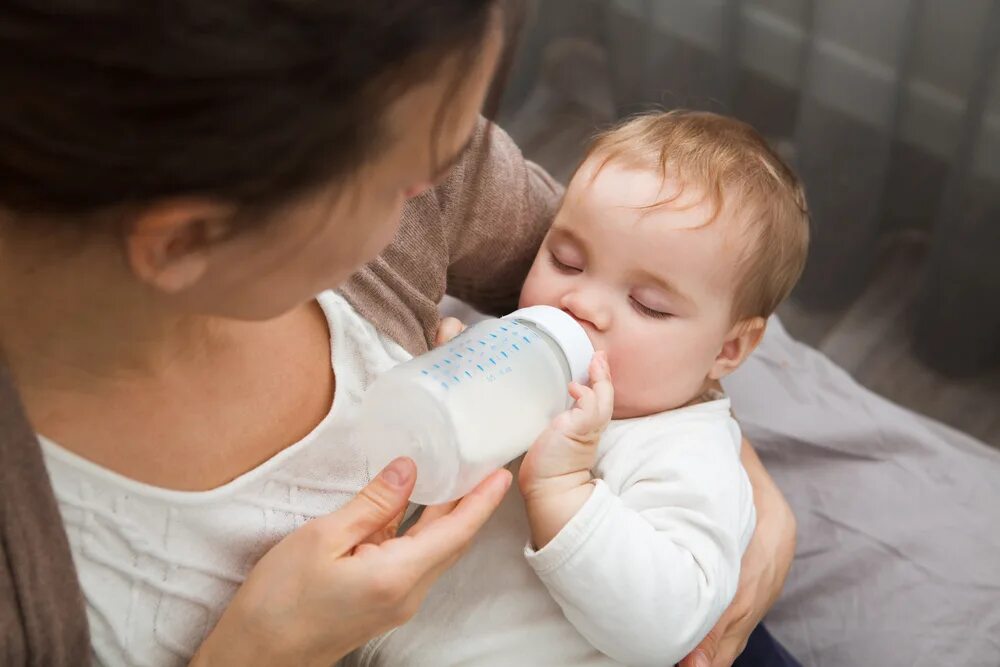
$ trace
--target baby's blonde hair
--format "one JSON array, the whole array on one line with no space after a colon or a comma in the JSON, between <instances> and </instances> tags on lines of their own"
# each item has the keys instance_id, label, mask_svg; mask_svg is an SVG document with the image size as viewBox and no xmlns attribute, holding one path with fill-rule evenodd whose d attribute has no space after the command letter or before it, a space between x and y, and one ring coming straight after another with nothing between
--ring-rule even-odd
<instances>
[{"instance_id":1,"label":"baby's blonde hair","mask_svg":"<svg viewBox=\"0 0 1000 667\"><path fill-rule=\"evenodd\" d=\"M739 267L733 306L733 321L769 316L788 295L801 275L805 263L809 234L809 216L803 187L794 173L753 127L741 121L709 112L677 110L638 115L599 135L587 150L587 158L602 158L601 167L612 161L619 161L631 167L659 169L664 178L676 178L681 188L690 185L701 188L713 200L716 218L726 204L742 222L749 239ZM679 196L679 189L674 196L652 204L650 208L668 204Z\"/></svg>"}]
</instances>

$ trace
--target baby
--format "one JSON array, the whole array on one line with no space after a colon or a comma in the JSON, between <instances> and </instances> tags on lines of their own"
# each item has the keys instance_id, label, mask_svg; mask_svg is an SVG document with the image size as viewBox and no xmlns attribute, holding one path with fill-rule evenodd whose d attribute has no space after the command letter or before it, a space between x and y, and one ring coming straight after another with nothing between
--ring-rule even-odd
<instances>
[{"instance_id":1,"label":"baby","mask_svg":"<svg viewBox=\"0 0 1000 667\"><path fill-rule=\"evenodd\" d=\"M742 554L754 530L753 492L740 462L741 433L717 382L740 366L761 340L768 317L791 290L803 269L808 241L808 217L803 190L794 174L749 125L710 113L679 111L639 116L597 138L571 181L561 208L524 284L520 306L551 305L570 313L585 329L597 350L588 387L570 386L576 406L557 417L525 456L518 474L532 536L525 556L570 623L590 644L616 661L631 665L671 665L692 650L715 624L735 594Z\"/></svg>"},{"instance_id":2,"label":"baby","mask_svg":"<svg viewBox=\"0 0 1000 667\"><path fill-rule=\"evenodd\" d=\"M740 463L741 433L717 382L742 364L761 339L768 317L791 290L803 267L809 229L803 191L794 175L750 126L709 113L675 112L639 116L598 138L578 169L523 288L521 306L544 304L564 309L584 327L596 349L589 386L571 385L575 407L556 417L523 458L518 472L521 494L510 494L480 533L465 556L440 578L413 620L365 647L352 664L421 667L448 665L672 665L690 652L709 632L734 597L742 556L756 524L751 485ZM448 339L461 323L443 322L438 340Z\"/></svg>"}]
</instances>

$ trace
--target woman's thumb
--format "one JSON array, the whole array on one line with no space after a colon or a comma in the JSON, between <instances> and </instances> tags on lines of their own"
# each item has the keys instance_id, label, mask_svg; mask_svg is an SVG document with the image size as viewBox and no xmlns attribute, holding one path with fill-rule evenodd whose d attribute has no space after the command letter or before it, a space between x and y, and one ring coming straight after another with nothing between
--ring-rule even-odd
<instances>
[{"instance_id":1,"label":"woman's thumb","mask_svg":"<svg viewBox=\"0 0 1000 667\"><path fill-rule=\"evenodd\" d=\"M316 521L334 523L328 529L338 532L338 542L342 541L343 551L347 552L371 535L381 531L398 517L406 507L415 482L417 472L415 463L410 458L400 457L391 462L349 502L339 510Z\"/></svg>"},{"instance_id":2,"label":"woman's thumb","mask_svg":"<svg viewBox=\"0 0 1000 667\"><path fill-rule=\"evenodd\" d=\"M679 667L712 667L714 659L718 650L718 639L712 630L692 652L679 663Z\"/></svg>"}]
</instances>

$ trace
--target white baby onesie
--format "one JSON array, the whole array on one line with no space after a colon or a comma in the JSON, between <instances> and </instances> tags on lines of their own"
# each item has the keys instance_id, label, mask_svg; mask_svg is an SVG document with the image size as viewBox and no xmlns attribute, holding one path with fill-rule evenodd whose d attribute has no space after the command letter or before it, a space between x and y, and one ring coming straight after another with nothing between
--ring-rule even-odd
<instances>
[{"instance_id":1,"label":"white baby onesie","mask_svg":"<svg viewBox=\"0 0 1000 667\"><path fill-rule=\"evenodd\" d=\"M730 414L729 399L721 399L651 416L613 422L601 439L594 491L586 504L542 551L525 548L527 560L575 628L594 646L617 661L631 665L671 665L692 650L714 625L733 598L738 581L741 556L754 530L755 516L750 483L739 461L740 429Z\"/></svg>"},{"instance_id":2,"label":"white baby onesie","mask_svg":"<svg viewBox=\"0 0 1000 667\"><path fill-rule=\"evenodd\" d=\"M731 601L737 586L741 557L754 530L755 518L751 486L739 458L741 439L739 427L731 417L729 399L719 399L651 416L611 422L600 443L594 492L574 518L539 552L523 546L528 527L520 495L513 489L464 557L436 583L419 613L407 624L369 644L353 658L355 664L420 667L467 664L483 667L518 665L670 665L684 656L705 636Z\"/></svg>"}]
</instances>

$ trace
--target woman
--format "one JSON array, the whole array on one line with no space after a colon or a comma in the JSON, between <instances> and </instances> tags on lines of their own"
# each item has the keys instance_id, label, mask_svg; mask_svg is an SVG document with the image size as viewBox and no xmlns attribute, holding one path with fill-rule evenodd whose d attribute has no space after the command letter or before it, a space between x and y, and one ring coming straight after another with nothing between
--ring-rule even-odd
<instances>
[{"instance_id":1,"label":"woman","mask_svg":"<svg viewBox=\"0 0 1000 667\"><path fill-rule=\"evenodd\" d=\"M411 461L397 460L367 486L345 437L366 374L427 348L437 322L436 303L445 290L489 310L511 305L560 192L499 133L475 127L502 48L502 6L488 0L230 1L173 0L152 11L147 3L24 1L0 9L0 251L0 344L27 416L38 433L85 589L94 650L103 661L152 660L201 664L328 664L412 615L435 578L454 562L503 497L510 475L500 470L457 505L430 508L403 538L391 539L416 475ZM8 390L2 397L3 607L7 663L77 664L88 647L81 599L37 447ZM760 529L748 553L740 595L701 650L724 664L732 660L779 591L791 557L794 527L782 498L747 446L744 457L756 489ZM291 465L317 489L331 476L330 457L350 471L307 503L308 484L286 482ZM204 521L196 535L178 532L170 522L183 511ZM364 360L351 345L378 336L383 356ZM237 520L215 510L251 507L269 502ZM314 296L339 285L347 299Z\"/></svg>"}]
</instances>

